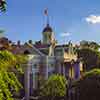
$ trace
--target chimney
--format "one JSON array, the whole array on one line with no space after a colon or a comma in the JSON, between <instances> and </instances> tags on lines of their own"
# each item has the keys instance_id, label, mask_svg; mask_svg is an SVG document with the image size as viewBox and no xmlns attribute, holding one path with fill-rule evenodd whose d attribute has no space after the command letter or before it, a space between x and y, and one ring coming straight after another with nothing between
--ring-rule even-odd
<instances>
[{"instance_id":1,"label":"chimney","mask_svg":"<svg viewBox=\"0 0 100 100\"><path fill-rule=\"evenodd\" d=\"M28 41L29 44L33 44L33 41L31 40Z\"/></svg>"},{"instance_id":2,"label":"chimney","mask_svg":"<svg viewBox=\"0 0 100 100\"><path fill-rule=\"evenodd\" d=\"M21 41L19 39L17 42L17 46L20 46L21 45Z\"/></svg>"}]
</instances>

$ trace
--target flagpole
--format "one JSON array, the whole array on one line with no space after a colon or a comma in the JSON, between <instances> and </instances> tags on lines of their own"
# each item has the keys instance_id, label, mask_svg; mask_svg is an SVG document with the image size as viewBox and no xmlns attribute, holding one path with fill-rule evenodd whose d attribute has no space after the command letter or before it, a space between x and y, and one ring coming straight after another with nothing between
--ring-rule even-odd
<instances>
[{"instance_id":1,"label":"flagpole","mask_svg":"<svg viewBox=\"0 0 100 100\"><path fill-rule=\"evenodd\" d=\"M47 7L44 11L44 13L46 17L46 24L49 25L49 18L48 9Z\"/></svg>"},{"instance_id":2,"label":"flagpole","mask_svg":"<svg viewBox=\"0 0 100 100\"><path fill-rule=\"evenodd\" d=\"M49 15L47 13L47 25L49 25Z\"/></svg>"}]
</instances>

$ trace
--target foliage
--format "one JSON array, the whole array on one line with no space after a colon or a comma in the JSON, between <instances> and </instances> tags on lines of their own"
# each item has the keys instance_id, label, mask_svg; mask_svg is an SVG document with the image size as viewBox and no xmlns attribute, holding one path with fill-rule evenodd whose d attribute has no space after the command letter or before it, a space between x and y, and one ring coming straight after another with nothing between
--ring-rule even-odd
<instances>
[{"instance_id":1,"label":"foliage","mask_svg":"<svg viewBox=\"0 0 100 100\"><path fill-rule=\"evenodd\" d=\"M0 34L3 34L5 31L4 30L0 30Z\"/></svg>"},{"instance_id":2,"label":"foliage","mask_svg":"<svg viewBox=\"0 0 100 100\"><path fill-rule=\"evenodd\" d=\"M7 51L0 51L0 69L3 70L1 69L8 70L8 68L12 67L12 65L15 65L16 61L16 60L15 56L11 53Z\"/></svg>"},{"instance_id":3,"label":"foliage","mask_svg":"<svg viewBox=\"0 0 100 100\"><path fill-rule=\"evenodd\" d=\"M100 52L99 51L88 48L81 48L83 49L78 49L77 51L79 59L80 58L82 58L83 63L84 63L85 70L87 71L94 68L99 68L100 66Z\"/></svg>"},{"instance_id":4,"label":"foliage","mask_svg":"<svg viewBox=\"0 0 100 100\"><path fill-rule=\"evenodd\" d=\"M100 69L94 69L90 71L85 73L83 78L81 79L79 80L81 81L76 81L79 83L77 84L76 85L76 92L74 93L78 93L78 96L79 100L99 100L100 96Z\"/></svg>"},{"instance_id":5,"label":"foliage","mask_svg":"<svg viewBox=\"0 0 100 100\"><path fill-rule=\"evenodd\" d=\"M100 45L97 43L93 41L86 41L84 40L80 42L81 49L82 48L89 48L94 50L98 50L100 47Z\"/></svg>"},{"instance_id":6,"label":"foliage","mask_svg":"<svg viewBox=\"0 0 100 100\"><path fill-rule=\"evenodd\" d=\"M89 42L84 40L83 39L80 43L80 46L83 47L89 47Z\"/></svg>"},{"instance_id":7,"label":"foliage","mask_svg":"<svg viewBox=\"0 0 100 100\"><path fill-rule=\"evenodd\" d=\"M4 36L4 32L6 31L0 29L0 38Z\"/></svg>"},{"instance_id":8,"label":"foliage","mask_svg":"<svg viewBox=\"0 0 100 100\"><path fill-rule=\"evenodd\" d=\"M3 12L7 11L6 10L6 0L0 0L0 10Z\"/></svg>"},{"instance_id":9,"label":"foliage","mask_svg":"<svg viewBox=\"0 0 100 100\"><path fill-rule=\"evenodd\" d=\"M25 55L15 55L16 61L16 65L15 65L18 72L22 73L23 75L23 71L22 64L26 64L27 60L27 56Z\"/></svg>"},{"instance_id":10,"label":"foliage","mask_svg":"<svg viewBox=\"0 0 100 100\"><path fill-rule=\"evenodd\" d=\"M90 47L91 48L95 50L98 50L100 47L100 45L95 42L91 42L89 43Z\"/></svg>"},{"instance_id":11,"label":"foliage","mask_svg":"<svg viewBox=\"0 0 100 100\"><path fill-rule=\"evenodd\" d=\"M65 96L66 92L66 78L64 76L58 75L51 75L48 79L41 87L41 95L44 96L49 96L53 97L60 96Z\"/></svg>"},{"instance_id":12,"label":"foliage","mask_svg":"<svg viewBox=\"0 0 100 100\"><path fill-rule=\"evenodd\" d=\"M100 75L100 69L94 69L92 70L91 70L87 72L84 73L84 76L85 78L88 77L86 78L91 77L95 76Z\"/></svg>"},{"instance_id":13,"label":"foliage","mask_svg":"<svg viewBox=\"0 0 100 100\"><path fill-rule=\"evenodd\" d=\"M23 63L21 56L19 59L19 57L14 55L11 53L7 51L0 51L0 100L13 100L13 98L12 97L14 92L18 92L21 87L22 89L22 86L18 80L15 73L11 71L14 69L16 69L16 71L18 70L19 72L18 68L19 70L19 67L16 68L16 65Z\"/></svg>"}]
</instances>

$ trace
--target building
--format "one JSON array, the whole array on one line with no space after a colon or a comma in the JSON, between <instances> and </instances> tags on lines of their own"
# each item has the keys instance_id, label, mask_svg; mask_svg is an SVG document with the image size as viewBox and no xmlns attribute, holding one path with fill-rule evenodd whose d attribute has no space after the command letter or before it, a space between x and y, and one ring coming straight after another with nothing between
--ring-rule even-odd
<instances>
[{"instance_id":1,"label":"building","mask_svg":"<svg viewBox=\"0 0 100 100\"><path fill-rule=\"evenodd\" d=\"M25 92L27 100L29 100L29 96L34 92L32 91L38 89L39 85L39 80L40 78L45 79L47 79L50 75L55 74L59 74L63 75L67 78L74 79L76 79L80 77L80 73L82 70L82 65L80 61L77 57L77 53L76 55L73 44L70 42L67 44L61 45L57 44L57 42L54 36L54 34L53 30L49 24L48 21L45 27L42 32L42 37L44 38L40 41L39 41L34 44L33 44L31 40L30 40L26 43L25 44L21 44L19 40L16 44L10 41L6 38L1 38L0 41L0 50L2 50L6 49L10 51L15 54L27 54L29 57L29 61L25 70L25 77L24 75L25 81Z\"/></svg>"}]
</instances>

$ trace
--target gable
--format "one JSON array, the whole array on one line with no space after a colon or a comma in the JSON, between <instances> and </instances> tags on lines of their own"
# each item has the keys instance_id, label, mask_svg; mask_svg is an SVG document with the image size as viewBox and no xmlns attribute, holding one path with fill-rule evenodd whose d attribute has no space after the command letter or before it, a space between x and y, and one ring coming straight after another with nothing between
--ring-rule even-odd
<instances>
[{"instance_id":1,"label":"gable","mask_svg":"<svg viewBox=\"0 0 100 100\"><path fill-rule=\"evenodd\" d=\"M23 49L23 53L26 54L24 53L28 54L37 55L43 56L45 55L41 52L39 52L41 51L33 46L26 45L28 46L24 46Z\"/></svg>"}]
</instances>

